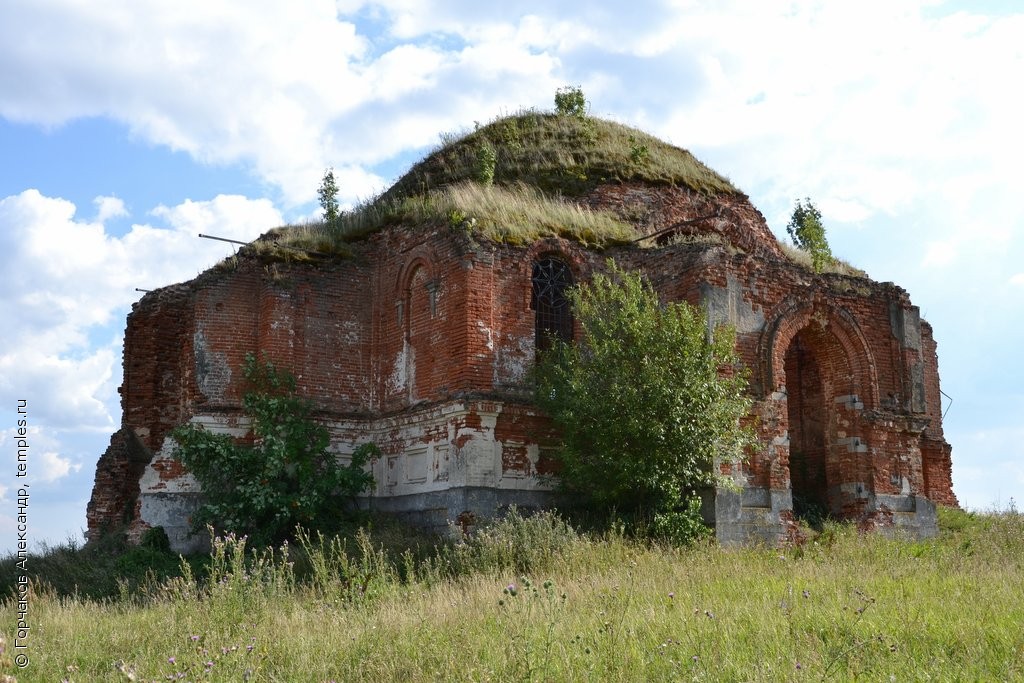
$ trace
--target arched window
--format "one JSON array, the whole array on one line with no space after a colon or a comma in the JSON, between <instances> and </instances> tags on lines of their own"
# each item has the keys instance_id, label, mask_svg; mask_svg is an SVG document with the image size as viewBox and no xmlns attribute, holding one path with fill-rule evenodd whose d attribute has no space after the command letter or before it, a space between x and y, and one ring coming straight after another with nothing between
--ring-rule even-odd
<instances>
[{"instance_id":1,"label":"arched window","mask_svg":"<svg viewBox=\"0 0 1024 683\"><path fill-rule=\"evenodd\" d=\"M535 312L535 341L537 351L543 351L552 347L555 339L571 341L573 337L573 319L566 290L573 285L572 273L568 266L558 258L546 257L534 262L532 274L532 290L531 307Z\"/></svg>"}]
</instances>

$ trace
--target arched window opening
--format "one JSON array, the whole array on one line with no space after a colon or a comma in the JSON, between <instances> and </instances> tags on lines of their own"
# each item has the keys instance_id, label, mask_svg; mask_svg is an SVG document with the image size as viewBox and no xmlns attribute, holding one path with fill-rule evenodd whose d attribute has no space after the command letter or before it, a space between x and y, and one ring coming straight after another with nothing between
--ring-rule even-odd
<instances>
[{"instance_id":1,"label":"arched window opening","mask_svg":"<svg viewBox=\"0 0 1024 683\"><path fill-rule=\"evenodd\" d=\"M573 320L567 291L573 284L572 274L567 264L556 258L544 257L533 264L531 308L535 311L535 342L537 351L542 352L551 348L556 340L571 341L573 337Z\"/></svg>"}]
</instances>

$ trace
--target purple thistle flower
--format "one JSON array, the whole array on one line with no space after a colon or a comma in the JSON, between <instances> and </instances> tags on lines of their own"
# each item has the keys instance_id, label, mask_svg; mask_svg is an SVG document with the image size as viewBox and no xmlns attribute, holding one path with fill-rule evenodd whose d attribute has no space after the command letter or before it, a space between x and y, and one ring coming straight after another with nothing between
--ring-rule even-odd
<instances>
[{"instance_id":1,"label":"purple thistle flower","mask_svg":"<svg viewBox=\"0 0 1024 683\"><path fill-rule=\"evenodd\" d=\"M173 656L172 656L167 659L168 663L174 665L176 662L176 658Z\"/></svg>"}]
</instances>

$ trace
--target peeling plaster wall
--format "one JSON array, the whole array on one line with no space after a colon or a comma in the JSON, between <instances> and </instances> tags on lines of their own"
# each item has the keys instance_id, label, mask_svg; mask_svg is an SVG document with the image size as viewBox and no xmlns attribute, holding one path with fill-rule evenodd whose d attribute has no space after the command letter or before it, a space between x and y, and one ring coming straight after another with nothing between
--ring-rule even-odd
<instances>
[{"instance_id":1,"label":"peeling plaster wall","mask_svg":"<svg viewBox=\"0 0 1024 683\"><path fill-rule=\"evenodd\" d=\"M381 445L382 455L368 466L375 478L375 488L362 501L369 508L405 512L430 504L430 525L440 532L464 519L496 514L502 506L517 502L517 491L538 502L554 500L550 458L544 456L553 435L545 419L529 406L479 401L453 401L390 417L367 420L325 420L325 425L331 433L332 450L343 464L359 444L371 441ZM205 547L205 535L191 535L189 518L201 503L201 491L195 479L172 456L174 445L169 437L143 470L139 482L139 507L129 536L137 541L146 528L164 526L175 552L190 552ZM221 415L196 415L191 421L215 433L225 433L241 438L248 433L248 425L236 417ZM467 508L460 502L468 491L474 492L478 507ZM490 508L480 506L487 500L494 501ZM454 490L463 491L460 495L448 495Z\"/></svg>"}]
</instances>

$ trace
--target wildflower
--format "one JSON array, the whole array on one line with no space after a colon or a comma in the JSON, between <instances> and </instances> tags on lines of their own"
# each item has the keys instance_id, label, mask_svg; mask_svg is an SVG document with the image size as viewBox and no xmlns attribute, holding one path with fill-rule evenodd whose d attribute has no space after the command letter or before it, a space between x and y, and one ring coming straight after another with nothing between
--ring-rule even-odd
<instances>
[{"instance_id":1,"label":"wildflower","mask_svg":"<svg viewBox=\"0 0 1024 683\"><path fill-rule=\"evenodd\" d=\"M674 592L669 592L668 594L668 598L671 600L674 599Z\"/></svg>"},{"instance_id":2,"label":"wildflower","mask_svg":"<svg viewBox=\"0 0 1024 683\"><path fill-rule=\"evenodd\" d=\"M197 642L200 638L200 636L198 635L190 635L190 639L194 642Z\"/></svg>"},{"instance_id":3,"label":"wildflower","mask_svg":"<svg viewBox=\"0 0 1024 683\"><path fill-rule=\"evenodd\" d=\"M800 662L796 662L795 667L798 670L802 669Z\"/></svg>"},{"instance_id":4,"label":"wildflower","mask_svg":"<svg viewBox=\"0 0 1024 683\"><path fill-rule=\"evenodd\" d=\"M173 665L176 663L176 659L174 656L170 656L167 660L169 664Z\"/></svg>"},{"instance_id":5,"label":"wildflower","mask_svg":"<svg viewBox=\"0 0 1024 683\"><path fill-rule=\"evenodd\" d=\"M505 588L504 592L514 597L517 593L517 588L514 583L509 585Z\"/></svg>"}]
</instances>

